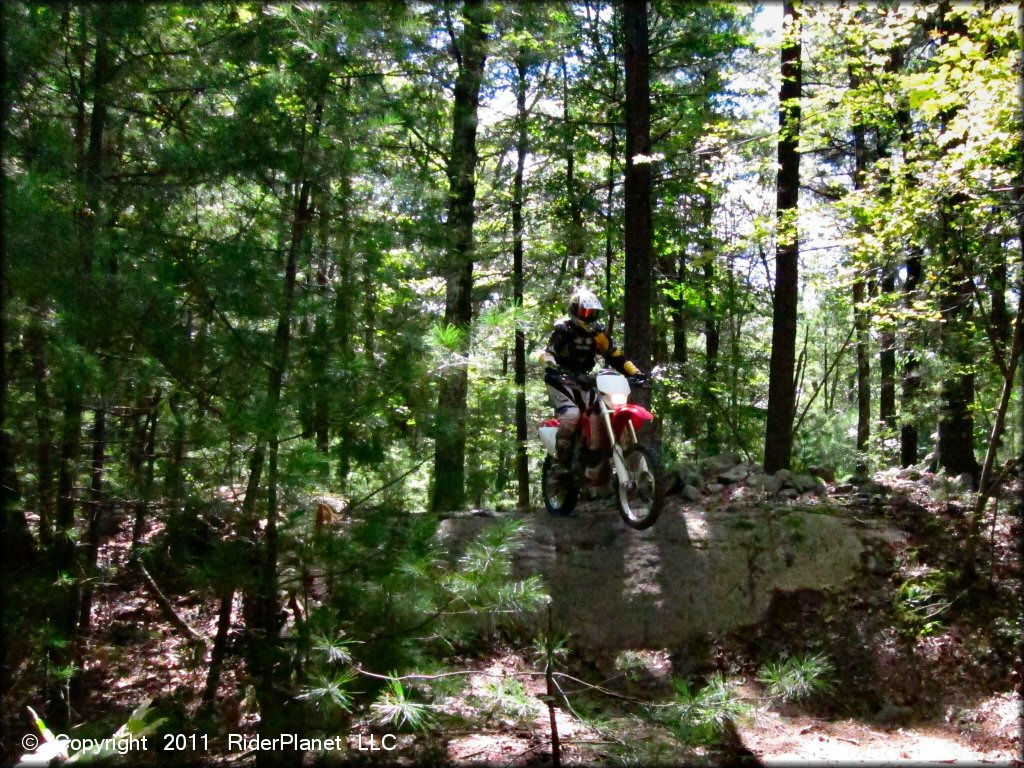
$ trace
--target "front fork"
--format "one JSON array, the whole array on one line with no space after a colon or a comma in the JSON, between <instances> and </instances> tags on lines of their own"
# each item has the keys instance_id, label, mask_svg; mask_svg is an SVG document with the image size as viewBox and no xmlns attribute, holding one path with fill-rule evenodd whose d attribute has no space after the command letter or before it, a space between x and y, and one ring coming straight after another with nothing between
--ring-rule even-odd
<instances>
[{"instance_id":1,"label":"front fork","mask_svg":"<svg viewBox=\"0 0 1024 768\"><path fill-rule=\"evenodd\" d=\"M611 454L614 470L621 486L629 488L630 484L630 478L629 473L625 465L622 447L615 438L614 431L611 421L610 412L602 397L599 401L600 416L607 432L611 447ZM626 424L633 444L637 443L636 434L632 422Z\"/></svg>"}]
</instances>

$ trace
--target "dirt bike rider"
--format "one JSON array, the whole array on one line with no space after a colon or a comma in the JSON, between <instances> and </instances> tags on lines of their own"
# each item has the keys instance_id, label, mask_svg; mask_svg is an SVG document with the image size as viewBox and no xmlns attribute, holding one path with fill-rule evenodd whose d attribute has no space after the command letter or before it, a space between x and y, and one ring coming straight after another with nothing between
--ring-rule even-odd
<instances>
[{"instance_id":1,"label":"dirt bike rider","mask_svg":"<svg viewBox=\"0 0 1024 768\"><path fill-rule=\"evenodd\" d=\"M600 353L608 366L627 376L642 376L640 370L615 347L604 325L597 321L603 308L597 296L587 289L579 288L572 295L568 304L568 317L563 318L556 323L540 360L549 367L545 375L545 381L550 399L559 423L556 439L557 460L563 472L571 467L572 443L582 410L586 409L594 381L589 375L595 364L595 356ZM576 376L575 382L567 382L565 376L553 369L552 365Z\"/></svg>"}]
</instances>

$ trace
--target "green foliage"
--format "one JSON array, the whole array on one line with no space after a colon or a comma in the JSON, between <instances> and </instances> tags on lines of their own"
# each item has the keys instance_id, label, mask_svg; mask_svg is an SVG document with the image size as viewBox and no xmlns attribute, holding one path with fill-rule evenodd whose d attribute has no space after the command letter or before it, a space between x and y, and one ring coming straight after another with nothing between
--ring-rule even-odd
<instances>
[{"instance_id":1,"label":"green foliage","mask_svg":"<svg viewBox=\"0 0 1024 768\"><path fill-rule=\"evenodd\" d=\"M467 433L467 499L484 508L516 504L513 343L521 329L531 362L576 282L599 287L623 344L622 30L610 4L499 4L486 24L491 37L479 124L472 325L455 327L444 320L448 190L455 60L446 4L70 4L8 3L3 5L10 118L4 129L8 419L19 505L40 550L39 567L12 587L13 663L39 664L36 676L68 685L81 671L65 657L76 643L53 628L75 625L76 592L95 581L82 560L91 512L140 515L142 558L164 590L210 606L229 589L246 590L247 605L270 550L268 521L277 521L276 586L303 608L284 625L276 672L324 717L379 704L408 728L427 727L405 687L352 679L353 669L407 671L474 644L546 602L540 579L514 580L510 560L523 535L519 523L493 526L454 560L437 539L437 521L421 514L428 487L439 374L465 365L470 409L465 424L437 424ZM853 314L849 282L856 273L878 288L855 307L869 319L868 354L875 361L887 334L895 334L899 370L914 357L923 386L899 406L899 423L919 426L922 458L942 409L941 383L969 373L979 442L1003 379L988 336L996 326L996 296L1012 302L1020 272L1015 180L1020 161L1017 39L1013 7L1000 5L823 4L805 8L804 171L801 223L803 361L796 463L853 468L853 349L843 347ZM763 440L771 330L777 53L753 38L751 9L738 3L652 3L651 9L656 254L655 349L664 374L654 395L669 455L738 449L756 458ZM525 288L521 304L513 306L510 226L518 119L511 106L518 59L526 63ZM951 600L946 577L930 571L901 585L895 608L906 631L929 635L946 618ZM314 531L307 500L318 493L359 501L332 534ZM96 475L102 509L87 506L94 418L106 415L105 469ZM685 698L688 724L707 729L700 707L727 709L726 687L713 684ZM549 412L539 369L530 363L525 393L530 424ZM872 467L893 462L895 438L873 426ZM855 183L850 152L854 128L862 129L871 159ZM954 323L949 305L962 268L975 295ZM921 260L924 283L910 295L899 270L911 257ZM564 644L544 637L538 650L546 665L562 658ZM286 298L287 256L295 256L295 295ZM536 478L541 453L530 430L531 478ZM884 271L897 271L894 291L879 289ZM255 463L278 443L276 468ZM872 393L882 384L873 364Z\"/></svg>"},{"instance_id":2,"label":"green foliage","mask_svg":"<svg viewBox=\"0 0 1024 768\"><path fill-rule=\"evenodd\" d=\"M922 573L912 576L901 583L894 598L894 608L902 630L913 635L925 637L942 632L946 613L952 605L953 599L950 595L950 589L955 576L945 570L927 569Z\"/></svg>"},{"instance_id":3,"label":"green foliage","mask_svg":"<svg viewBox=\"0 0 1024 768\"><path fill-rule=\"evenodd\" d=\"M542 711L540 702L528 694L522 682L514 678L504 677L498 680L488 680L484 685L484 691L481 704L483 710L488 716L506 718L515 722L528 723Z\"/></svg>"},{"instance_id":4,"label":"green foliage","mask_svg":"<svg viewBox=\"0 0 1024 768\"><path fill-rule=\"evenodd\" d=\"M401 680L393 678L388 681L386 689L382 691L378 698L371 706L371 712L377 722L395 729L401 729L407 726L411 729L419 731L428 729L433 723L429 705L411 700L411 690L404 686Z\"/></svg>"},{"instance_id":5,"label":"green foliage","mask_svg":"<svg viewBox=\"0 0 1024 768\"><path fill-rule=\"evenodd\" d=\"M715 673L704 686L696 689L687 681L675 680L675 702L655 713L658 719L668 725L683 743L691 745L711 745L719 741L728 722L748 717L753 708L734 694L733 687L721 673Z\"/></svg>"},{"instance_id":6,"label":"green foliage","mask_svg":"<svg viewBox=\"0 0 1024 768\"><path fill-rule=\"evenodd\" d=\"M328 714L338 711L349 712L353 704L353 695L350 684L356 679L355 673L349 670L343 670L329 676L317 676L296 698L301 701L307 701L322 712Z\"/></svg>"},{"instance_id":7,"label":"green foliage","mask_svg":"<svg viewBox=\"0 0 1024 768\"><path fill-rule=\"evenodd\" d=\"M765 691L771 700L784 703L791 703L805 701L829 692L834 685L833 677L835 668L831 661L820 654L793 655L782 660L765 662L758 671L758 679L765 687Z\"/></svg>"},{"instance_id":8,"label":"green foliage","mask_svg":"<svg viewBox=\"0 0 1024 768\"><path fill-rule=\"evenodd\" d=\"M437 523L433 517L391 513L378 507L350 526L343 537L319 537L303 545L301 567L323 574L335 584L323 604L312 611L295 639L302 668L302 700L315 705L326 718L366 705L375 720L422 731L435 723L428 704L416 701L400 674L416 670L446 658L455 644L469 644L500 626L509 627L548 600L539 579L512 580L511 562L524 528L520 520L489 527L466 545L464 554L454 562L447 561L436 537ZM352 683L359 670L372 670L396 669L381 688L377 678L362 677L359 692Z\"/></svg>"}]
</instances>

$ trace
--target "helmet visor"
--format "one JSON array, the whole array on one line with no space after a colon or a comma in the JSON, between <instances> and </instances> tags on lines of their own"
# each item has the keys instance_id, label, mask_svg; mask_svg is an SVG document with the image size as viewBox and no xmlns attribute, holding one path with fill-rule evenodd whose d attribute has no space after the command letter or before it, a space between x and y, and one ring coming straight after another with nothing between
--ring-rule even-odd
<instances>
[{"instance_id":1,"label":"helmet visor","mask_svg":"<svg viewBox=\"0 0 1024 768\"><path fill-rule=\"evenodd\" d=\"M580 307L578 310L578 318L586 322L591 322L597 319L600 310L596 308L590 308Z\"/></svg>"}]
</instances>

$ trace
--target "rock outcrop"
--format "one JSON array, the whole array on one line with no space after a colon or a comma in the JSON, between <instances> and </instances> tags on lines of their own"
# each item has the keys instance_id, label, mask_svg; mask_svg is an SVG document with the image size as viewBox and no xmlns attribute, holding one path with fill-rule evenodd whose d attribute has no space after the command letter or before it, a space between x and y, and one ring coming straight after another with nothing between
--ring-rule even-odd
<instances>
[{"instance_id":1,"label":"rock outcrop","mask_svg":"<svg viewBox=\"0 0 1024 768\"><path fill-rule=\"evenodd\" d=\"M542 512L530 517L529 532L515 557L516 576L542 575L553 599L553 617L560 630L570 633L576 646L593 653L633 648L681 648L694 640L756 623L768 607L775 591L840 587L863 565L866 553L859 526L827 505L799 508L780 503L774 507L726 505L706 510L672 500L655 527L641 533L626 527L619 518L611 498L585 504L570 518L551 517ZM441 531L455 550L494 519L468 516L444 520Z\"/></svg>"}]
</instances>

